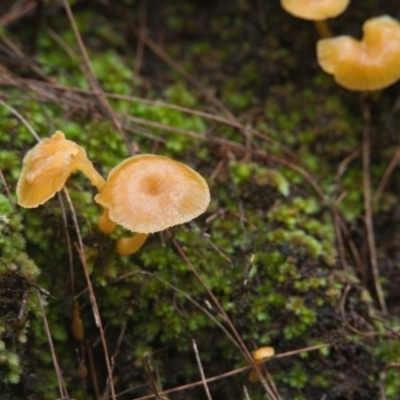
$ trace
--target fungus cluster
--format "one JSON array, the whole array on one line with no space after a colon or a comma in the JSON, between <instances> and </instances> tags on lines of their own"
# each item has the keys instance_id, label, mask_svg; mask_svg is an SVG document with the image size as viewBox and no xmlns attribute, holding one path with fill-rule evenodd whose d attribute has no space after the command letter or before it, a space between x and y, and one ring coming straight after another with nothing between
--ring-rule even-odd
<instances>
[{"instance_id":1,"label":"fungus cluster","mask_svg":"<svg viewBox=\"0 0 400 400\"><path fill-rule=\"evenodd\" d=\"M394 83L400 79L400 23L395 19L387 15L369 19L362 25L363 36L360 41L348 36L340 36L333 38L325 20L337 16L343 12L349 4L349 0L281 0L281 6L289 13L294 16L308 20L313 20L322 39L317 42L317 55L318 63L325 72L333 75L336 82L349 90L368 91L382 89Z\"/></svg>"},{"instance_id":2,"label":"fungus cluster","mask_svg":"<svg viewBox=\"0 0 400 400\"><path fill-rule=\"evenodd\" d=\"M210 201L210 195L207 183L196 171L181 163L166 157L154 155L136 155L122 162L111 171L106 181L97 172L88 158L84 149L66 138L62 132L58 131L49 138L42 141L26 154L23 163L23 168L17 186L18 204L24 207L31 208L41 205L61 190L69 176L75 170L81 170L99 191L94 200L105 208L99 220L99 228L105 233L110 234L118 224L137 234L131 238L122 238L117 241L117 252L123 255L135 253L143 244L148 235L194 219L205 211Z\"/></svg>"}]
</instances>

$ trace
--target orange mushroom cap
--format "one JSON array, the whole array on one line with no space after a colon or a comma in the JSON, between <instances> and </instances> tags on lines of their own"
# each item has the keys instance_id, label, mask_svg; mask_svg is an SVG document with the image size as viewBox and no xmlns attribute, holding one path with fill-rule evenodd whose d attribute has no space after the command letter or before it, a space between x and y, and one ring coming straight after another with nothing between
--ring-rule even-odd
<instances>
[{"instance_id":1,"label":"orange mushroom cap","mask_svg":"<svg viewBox=\"0 0 400 400\"><path fill-rule=\"evenodd\" d=\"M351 0L281 0L281 6L290 14L302 19L311 20L324 20L328 18L335 17L343 12L347 7L350 1Z\"/></svg>"},{"instance_id":2,"label":"orange mushroom cap","mask_svg":"<svg viewBox=\"0 0 400 400\"><path fill-rule=\"evenodd\" d=\"M163 156L153 155L137 155L129 158L121 163L110 172L106 185L102 191L95 196L95 201L108 209L110 219L120 225L132 231L140 233L151 233L163 230L175 225L187 222L197 217L205 211L210 201L210 195L208 186L204 179L195 171L183 164Z\"/></svg>"},{"instance_id":3,"label":"orange mushroom cap","mask_svg":"<svg viewBox=\"0 0 400 400\"><path fill-rule=\"evenodd\" d=\"M317 51L318 63L325 72L333 74L336 82L347 89L364 91L381 89L395 83L400 77L400 23L388 15L367 20L363 25L363 37L361 41L348 36L340 36L336 38L319 40L317 44Z\"/></svg>"},{"instance_id":4,"label":"orange mushroom cap","mask_svg":"<svg viewBox=\"0 0 400 400\"><path fill-rule=\"evenodd\" d=\"M26 154L23 161L23 167L17 185L17 190L18 204L27 208L34 208L44 203L51 198L62 189L71 172L77 169L82 170L99 189L105 184L104 179L95 170L92 164L87 157L85 150L74 142L66 139L62 131L58 131L49 138L45 139L39 143Z\"/></svg>"}]
</instances>

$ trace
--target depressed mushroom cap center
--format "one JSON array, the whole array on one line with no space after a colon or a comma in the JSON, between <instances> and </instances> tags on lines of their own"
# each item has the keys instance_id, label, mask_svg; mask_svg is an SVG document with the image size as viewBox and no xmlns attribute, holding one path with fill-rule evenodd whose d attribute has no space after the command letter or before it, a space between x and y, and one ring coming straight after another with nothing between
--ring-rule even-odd
<instances>
[{"instance_id":1,"label":"depressed mushroom cap center","mask_svg":"<svg viewBox=\"0 0 400 400\"><path fill-rule=\"evenodd\" d=\"M165 182L161 176L153 174L150 174L142 178L138 185L141 189L141 191L144 195L149 196L158 196L162 194L163 190L167 189L166 188Z\"/></svg>"}]
</instances>

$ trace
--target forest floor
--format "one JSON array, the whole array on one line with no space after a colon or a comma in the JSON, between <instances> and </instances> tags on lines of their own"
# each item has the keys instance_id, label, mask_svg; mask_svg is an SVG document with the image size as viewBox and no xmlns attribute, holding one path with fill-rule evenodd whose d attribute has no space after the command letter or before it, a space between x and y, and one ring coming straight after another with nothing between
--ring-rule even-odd
<instances>
[{"instance_id":1,"label":"forest floor","mask_svg":"<svg viewBox=\"0 0 400 400\"><path fill-rule=\"evenodd\" d=\"M319 38L312 23L287 14L277 1L220 0L212 1L98 0L84 1L6 0L0 6L0 400L29 399L219 399L329 400L334 399L400 399L400 82L380 91L363 94L341 88L317 63L315 45ZM81 146L104 179L113 167L134 154L159 154L187 164L207 180L212 200L206 212L193 221L152 235L138 253L122 257L115 252L115 240L131 234L120 226L109 236L96 227L102 210L94 200L97 191L81 173L73 173L60 193L40 207L24 209L17 204L16 188L25 154L40 140L52 135L57 129ZM333 34L361 37L364 20L386 14L400 20L400 1L353 0L343 15L329 21ZM252 353L260 347L276 354L255 371Z\"/></svg>"}]
</instances>

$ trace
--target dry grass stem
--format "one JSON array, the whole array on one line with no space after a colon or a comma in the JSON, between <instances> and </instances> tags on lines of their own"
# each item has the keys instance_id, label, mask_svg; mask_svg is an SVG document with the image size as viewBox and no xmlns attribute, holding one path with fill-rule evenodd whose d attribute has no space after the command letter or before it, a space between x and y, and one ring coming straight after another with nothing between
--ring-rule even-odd
<instances>
[{"instance_id":1,"label":"dry grass stem","mask_svg":"<svg viewBox=\"0 0 400 400\"><path fill-rule=\"evenodd\" d=\"M241 352L244 357L254 368L258 378L267 394L270 398L274 400L278 400L278 399L258 369L249 351L228 315L216 297L206 284L203 279L189 259L183 249L175 239L172 239L173 244L188 266L194 275L204 288L211 299L223 317L228 326L239 344Z\"/></svg>"},{"instance_id":2,"label":"dry grass stem","mask_svg":"<svg viewBox=\"0 0 400 400\"><path fill-rule=\"evenodd\" d=\"M73 221L79 244L75 243L74 244L80 258L85 276L89 293L89 295L96 324L99 330L105 358L108 376L108 384L110 385L111 395L113 400L116 400L112 376L112 372L107 345L105 337L99 310L98 307L97 302L89 274L84 253L84 248L76 213L67 189L64 186L63 190L71 211Z\"/></svg>"},{"instance_id":3,"label":"dry grass stem","mask_svg":"<svg viewBox=\"0 0 400 400\"><path fill-rule=\"evenodd\" d=\"M13 209L13 210L16 214L18 212L16 206L16 205L12 197L7 183L1 168L0 169L0 179L3 185L7 196L10 204Z\"/></svg>"},{"instance_id":4,"label":"dry grass stem","mask_svg":"<svg viewBox=\"0 0 400 400\"><path fill-rule=\"evenodd\" d=\"M1 104L6 108L14 115L23 123L34 138L39 142L41 141L41 139L34 129L32 127L28 122L17 110L10 106L2 100L0 98L0 104Z\"/></svg>"},{"instance_id":5,"label":"dry grass stem","mask_svg":"<svg viewBox=\"0 0 400 400\"><path fill-rule=\"evenodd\" d=\"M60 396L62 398L68 398L69 396L63 381L61 370L58 363L52 339L51 334L43 304L40 292L37 288L36 292L38 299L38 301L41 312L43 318L43 322L45 331L49 345L56 374L57 377Z\"/></svg>"},{"instance_id":6,"label":"dry grass stem","mask_svg":"<svg viewBox=\"0 0 400 400\"><path fill-rule=\"evenodd\" d=\"M274 359L289 357L303 353L319 350L324 348L328 348L332 345L328 344L322 344L320 345L312 346L296 350L278 354L272 357L267 360L261 361L261 363L268 362ZM212 377L206 379L206 383L211 383L223 379L245 372L254 367L253 365L246 365L246 366L238 368L234 370ZM164 394L168 394L182 391L192 389L197 386L204 385L203 380L202 380L184 385L163 391L159 393L160 395ZM146 400L154 398L154 395L147 395L141 397L135 398L132 400Z\"/></svg>"},{"instance_id":7,"label":"dry grass stem","mask_svg":"<svg viewBox=\"0 0 400 400\"><path fill-rule=\"evenodd\" d=\"M209 390L204 372L201 361L199 353L195 339L192 339L192 345L195 353L196 359L200 373L203 384L206 394L208 400L212 400L211 394Z\"/></svg>"},{"instance_id":8,"label":"dry grass stem","mask_svg":"<svg viewBox=\"0 0 400 400\"><path fill-rule=\"evenodd\" d=\"M94 70L90 61L89 57L82 39L76 24L72 11L68 2L68 0L63 0L64 6L73 31L78 44L79 49L83 58L85 67L87 71L87 76L91 87L96 93L96 95L101 105L103 106L116 129L118 130L126 145L131 154L134 154L134 152L129 139L124 132L121 124L115 115L99 83Z\"/></svg>"},{"instance_id":9,"label":"dry grass stem","mask_svg":"<svg viewBox=\"0 0 400 400\"><path fill-rule=\"evenodd\" d=\"M387 184L391 175L393 172L396 166L399 165L400 157L400 147L398 147L393 156L389 164L384 173L380 182L373 198L373 205L376 207Z\"/></svg>"},{"instance_id":10,"label":"dry grass stem","mask_svg":"<svg viewBox=\"0 0 400 400\"><path fill-rule=\"evenodd\" d=\"M374 233L373 216L371 197L370 176L370 112L369 107L364 101L363 110L364 125L363 130L363 144L362 151L363 183L364 199L365 217L365 224L367 235L371 267L374 280L374 284L379 305L383 313L387 315L387 308L380 280L379 270L377 258Z\"/></svg>"}]
</instances>

